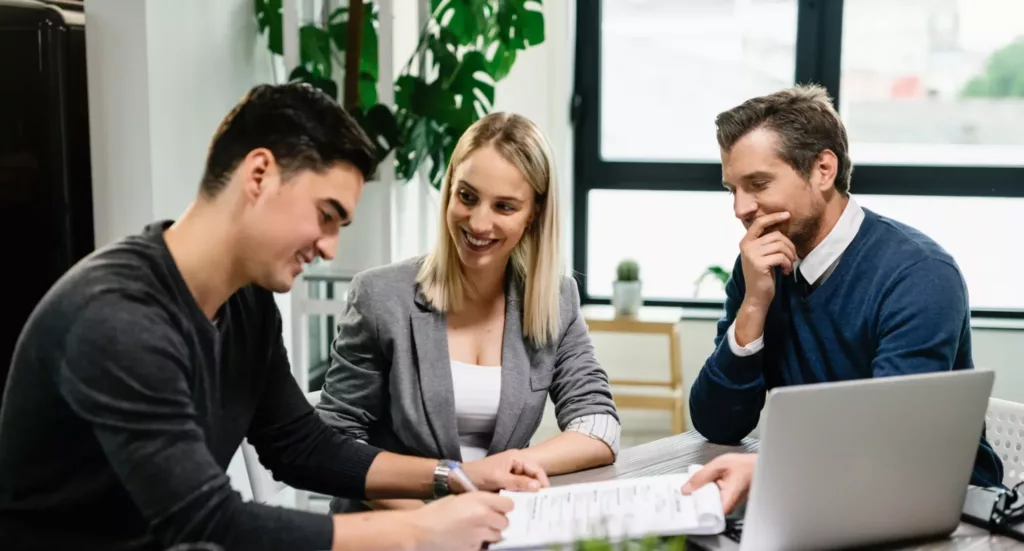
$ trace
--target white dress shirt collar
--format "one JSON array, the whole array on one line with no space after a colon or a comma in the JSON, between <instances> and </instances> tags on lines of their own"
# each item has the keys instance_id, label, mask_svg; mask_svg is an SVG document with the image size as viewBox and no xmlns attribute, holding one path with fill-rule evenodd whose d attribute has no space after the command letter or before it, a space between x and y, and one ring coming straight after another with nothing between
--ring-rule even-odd
<instances>
[{"instance_id":1,"label":"white dress shirt collar","mask_svg":"<svg viewBox=\"0 0 1024 551\"><path fill-rule=\"evenodd\" d=\"M840 218L825 239L804 258L797 261L795 269L799 269L805 280L811 285L819 283L818 279L822 278L839 259L855 237L864 219L864 211L851 196Z\"/></svg>"}]
</instances>

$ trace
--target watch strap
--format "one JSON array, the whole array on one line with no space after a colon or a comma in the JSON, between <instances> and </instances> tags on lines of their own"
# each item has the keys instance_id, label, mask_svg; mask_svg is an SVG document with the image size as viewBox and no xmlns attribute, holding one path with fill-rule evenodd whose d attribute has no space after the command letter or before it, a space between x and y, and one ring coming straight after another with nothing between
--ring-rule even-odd
<instances>
[{"instance_id":1,"label":"watch strap","mask_svg":"<svg viewBox=\"0 0 1024 551\"><path fill-rule=\"evenodd\" d=\"M433 482L433 495L435 499L446 496L451 494L450 479L451 466L457 462L449 460L443 459L438 461L434 471Z\"/></svg>"}]
</instances>

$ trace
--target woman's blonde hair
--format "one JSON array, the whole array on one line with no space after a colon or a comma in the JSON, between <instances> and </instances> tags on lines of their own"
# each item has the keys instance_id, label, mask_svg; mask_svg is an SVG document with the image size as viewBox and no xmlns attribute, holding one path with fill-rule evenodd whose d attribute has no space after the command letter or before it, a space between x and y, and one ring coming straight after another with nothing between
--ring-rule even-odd
<instances>
[{"instance_id":1,"label":"woman's blonde hair","mask_svg":"<svg viewBox=\"0 0 1024 551\"><path fill-rule=\"evenodd\" d=\"M543 346L557 339L559 329L559 293L563 275L556 175L549 143L534 123L519 115L499 112L490 114L477 121L459 139L448 165L441 188L441 226L436 247L426 258L420 269L417 280L426 299L437 310L447 312L461 309L470 291L445 217L452 197L454 170L473 152L489 146L519 170L534 190L537 211L518 244L512 250L510 262L516 276L523 287L523 329L525 337L538 346Z\"/></svg>"}]
</instances>

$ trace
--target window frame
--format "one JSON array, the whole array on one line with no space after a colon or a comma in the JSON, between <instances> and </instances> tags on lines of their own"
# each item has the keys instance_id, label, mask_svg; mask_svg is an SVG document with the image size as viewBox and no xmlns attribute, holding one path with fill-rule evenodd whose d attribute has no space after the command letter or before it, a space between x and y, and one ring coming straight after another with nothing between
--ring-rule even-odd
<instances>
[{"instance_id":1,"label":"window frame","mask_svg":"<svg viewBox=\"0 0 1024 551\"><path fill-rule=\"evenodd\" d=\"M609 304L610 299L590 296L586 275L589 217L588 193L595 189L663 191L721 191L721 163L608 161L601 158L601 16L603 0L587 0L576 4L575 82L572 103L574 189L573 254L574 271L583 304ZM1024 197L1024 167L895 165L855 165L850 186L858 195L893 195L979 197ZM840 86L844 0L797 0L797 22L795 83L819 83L826 88L838 109ZM723 300L645 300L646 305L722 309ZM971 316L981 318L1024 319L1024 310L972 308ZM976 182L986 182L985 189L979 189Z\"/></svg>"}]
</instances>

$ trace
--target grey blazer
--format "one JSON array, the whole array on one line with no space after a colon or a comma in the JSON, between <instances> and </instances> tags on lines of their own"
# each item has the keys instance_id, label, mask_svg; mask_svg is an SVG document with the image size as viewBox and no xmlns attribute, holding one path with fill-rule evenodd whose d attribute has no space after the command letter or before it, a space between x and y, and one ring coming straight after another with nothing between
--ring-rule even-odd
<instances>
[{"instance_id":1,"label":"grey blazer","mask_svg":"<svg viewBox=\"0 0 1024 551\"><path fill-rule=\"evenodd\" d=\"M415 280L422 261L421 257L362 272L353 279L331 352L332 360L317 410L327 424L346 434L392 452L434 458L461 460L445 316L428 305ZM605 372L596 360L587 327L581 313L576 281L566 276L560 290L560 337L539 350L525 339L522 330L521 290L512 276L506 286L506 314L501 364L501 388L498 415L488 455L511 449L526 448L540 423L549 393L552 399L560 429L565 430L570 421L590 414L608 414L619 420Z\"/></svg>"}]
</instances>

